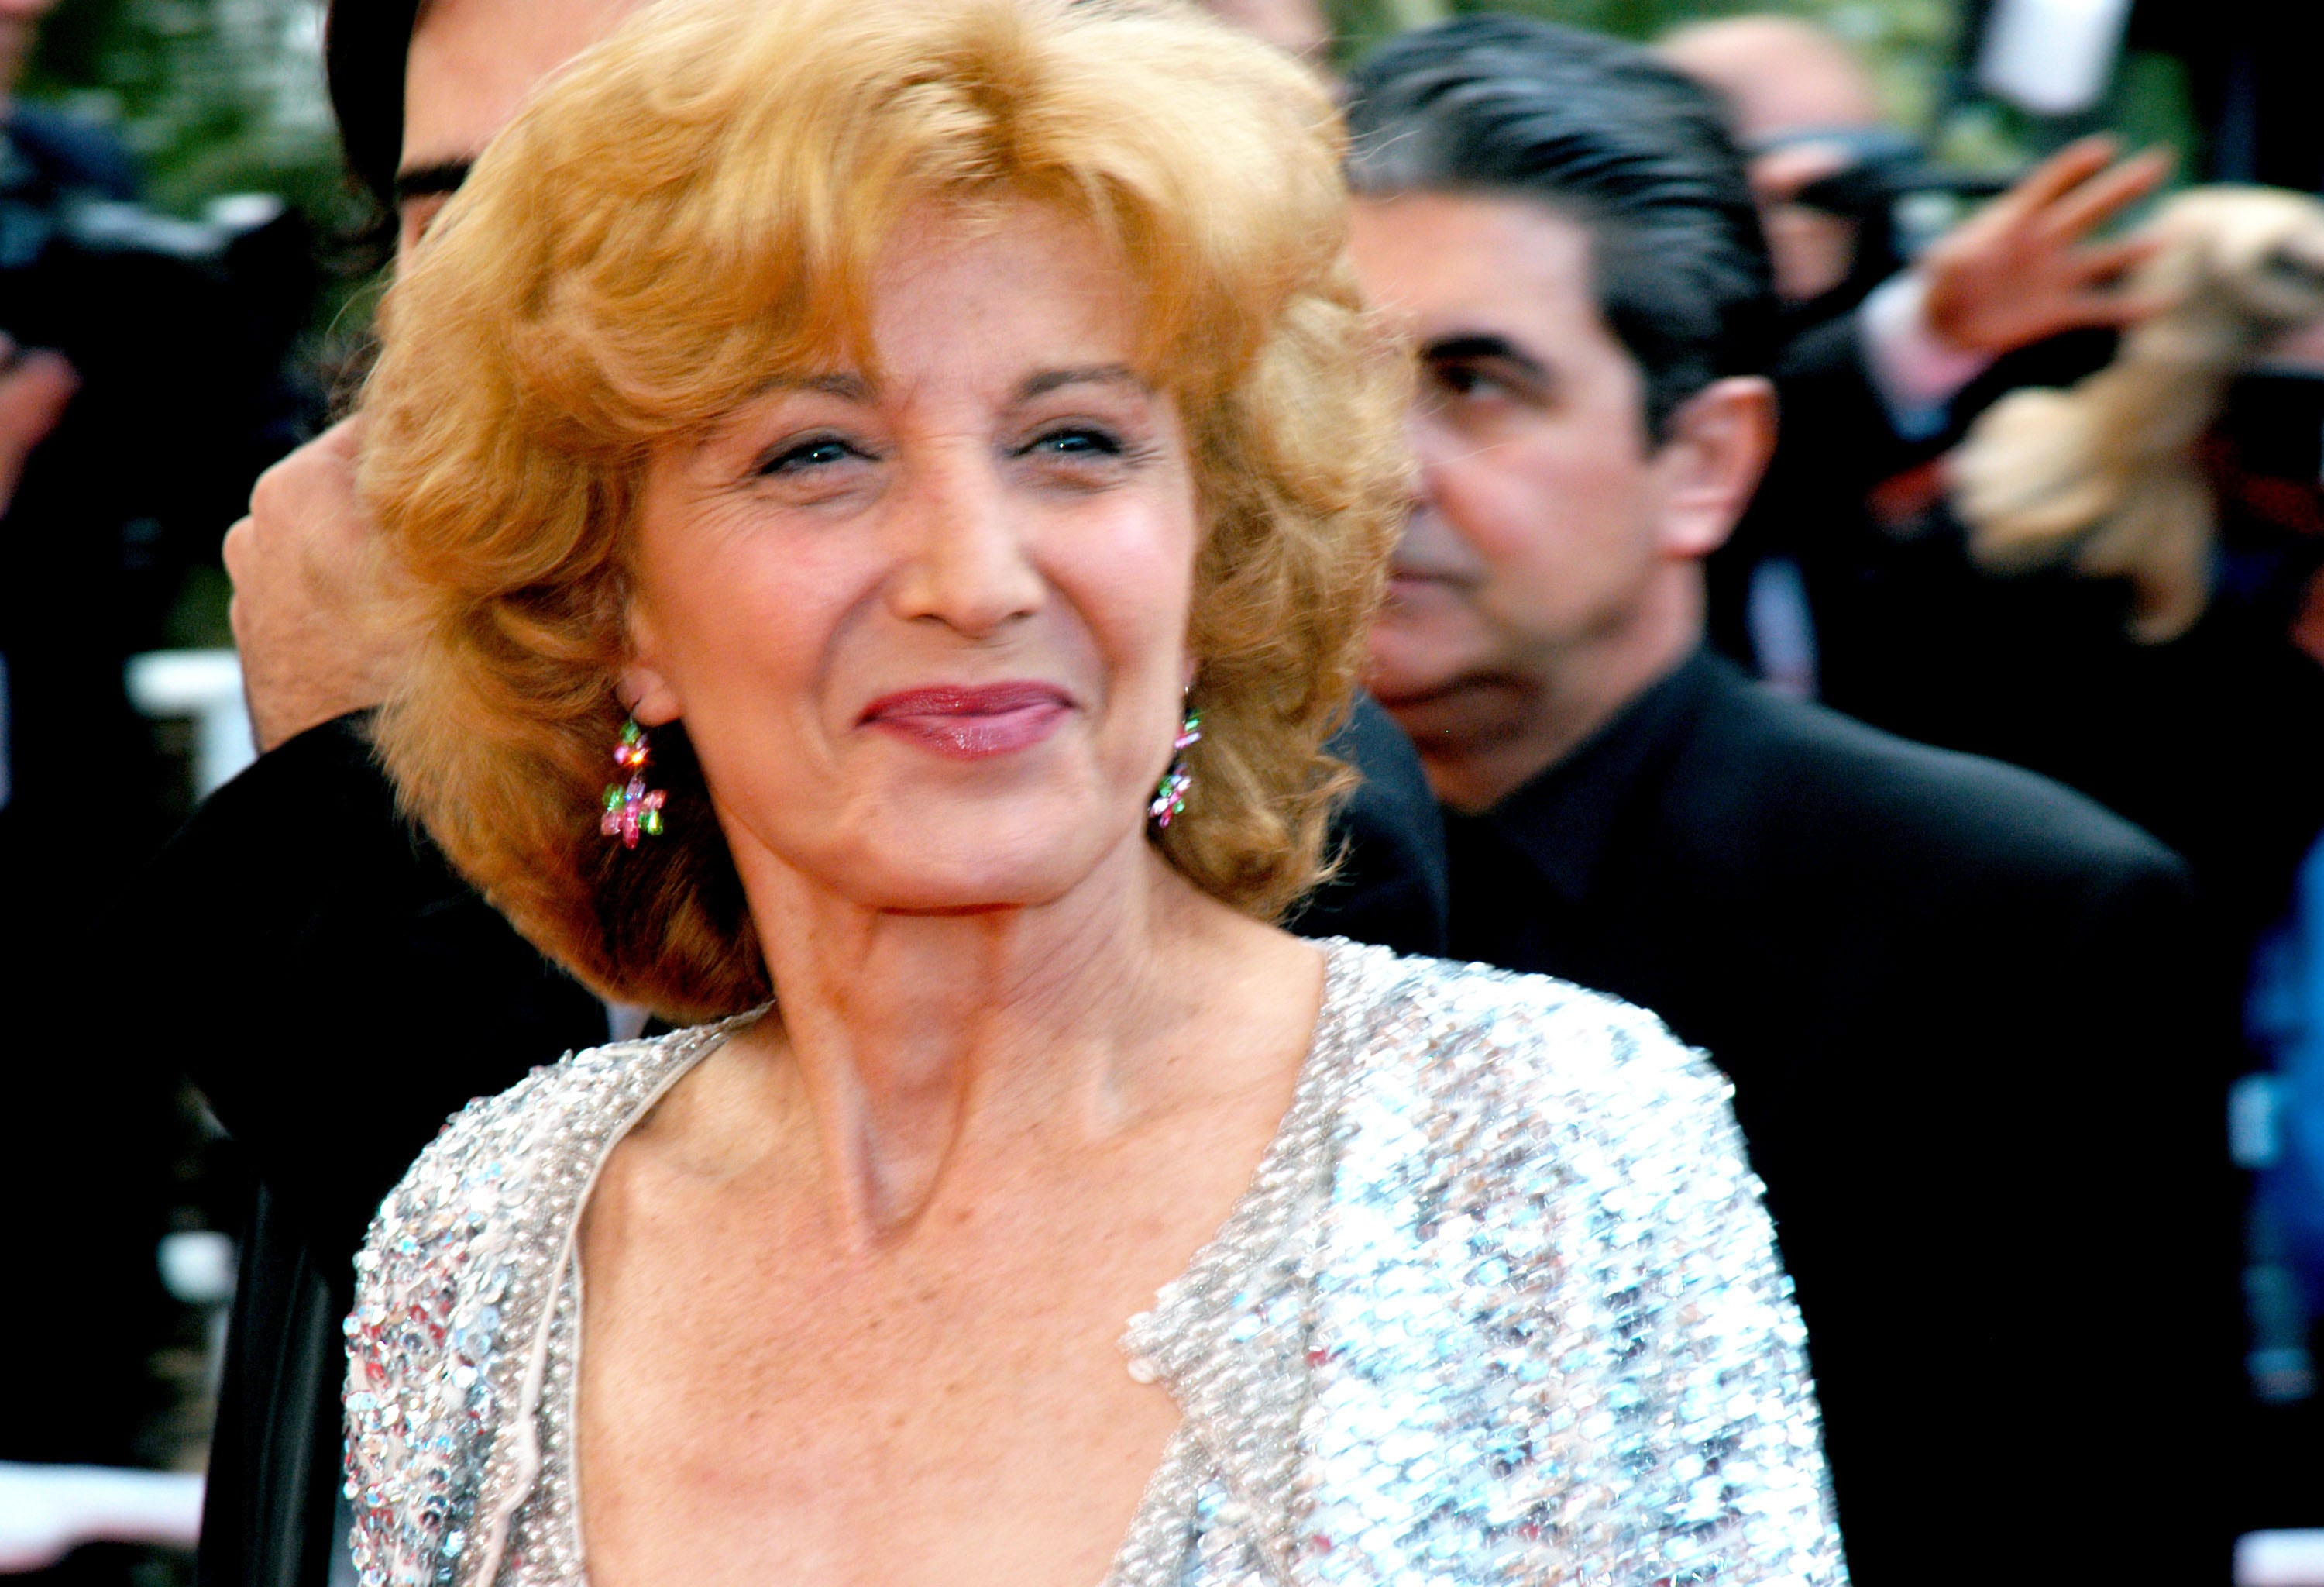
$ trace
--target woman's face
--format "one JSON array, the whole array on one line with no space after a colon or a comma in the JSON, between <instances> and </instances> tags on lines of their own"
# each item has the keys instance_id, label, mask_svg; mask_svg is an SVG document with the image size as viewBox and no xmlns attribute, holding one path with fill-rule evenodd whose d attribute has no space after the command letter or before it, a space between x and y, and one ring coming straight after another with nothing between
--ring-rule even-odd
<instances>
[{"instance_id":1,"label":"woman's face","mask_svg":"<svg viewBox=\"0 0 2324 1587\"><path fill-rule=\"evenodd\" d=\"M684 719L745 883L784 867L868 908L945 912L1052 901L1142 835L1145 802L1167 763L1189 667L1185 637L1198 528L1192 474L1175 405L1130 370L1135 328L1125 286L1084 226L1028 204L976 225L938 211L901 228L874 283L872 328L881 374L842 368L770 388L695 438L662 446L650 459L640 513L626 692L646 724Z\"/></svg>"}]
</instances>

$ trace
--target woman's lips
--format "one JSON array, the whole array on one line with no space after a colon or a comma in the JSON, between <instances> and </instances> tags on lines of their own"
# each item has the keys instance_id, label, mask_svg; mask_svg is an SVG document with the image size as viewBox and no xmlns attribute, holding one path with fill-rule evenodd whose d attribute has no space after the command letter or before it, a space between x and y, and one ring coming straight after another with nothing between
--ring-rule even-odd
<instances>
[{"instance_id":1,"label":"woman's lips","mask_svg":"<svg viewBox=\"0 0 2324 1587\"><path fill-rule=\"evenodd\" d=\"M945 686L899 692L876 700L862 712L858 723L895 735L927 749L960 759L977 759L1019 751L1045 740L1073 707L1070 697L1054 686L1034 683L1008 683L979 687Z\"/></svg>"}]
</instances>

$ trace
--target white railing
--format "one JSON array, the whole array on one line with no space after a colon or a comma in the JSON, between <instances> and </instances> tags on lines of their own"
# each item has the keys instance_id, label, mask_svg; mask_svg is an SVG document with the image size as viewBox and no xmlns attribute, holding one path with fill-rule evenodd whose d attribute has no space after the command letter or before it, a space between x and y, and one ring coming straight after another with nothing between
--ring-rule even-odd
<instances>
[{"instance_id":1,"label":"white railing","mask_svg":"<svg viewBox=\"0 0 2324 1587\"><path fill-rule=\"evenodd\" d=\"M2324 1530L2286 1530L2249 1533L2237 1540L2235 1559L2235 1587L2324 1587Z\"/></svg>"},{"instance_id":2,"label":"white railing","mask_svg":"<svg viewBox=\"0 0 2324 1587\"><path fill-rule=\"evenodd\" d=\"M125 683L130 700L140 714L152 718L190 718L195 725L194 791L197 798L206 797L254 760L256 752L245 706L238 659L233 649L152 651L131 657L126 668Z\"/></svg>"},{"instance_id":3,"label":"white railing","mask_svg":"<svg viewBox=\"0 0 2324 1587\"><path fill-rule=\"evenodd\" d=\"M191 1550L198 1532L205 1480L198 1474L85 1466L55 1466L0 1462L0 1575L31 1571L53 1564L80 1544L102 1541L151 1544Z\"/></svg>"}]
</instances>

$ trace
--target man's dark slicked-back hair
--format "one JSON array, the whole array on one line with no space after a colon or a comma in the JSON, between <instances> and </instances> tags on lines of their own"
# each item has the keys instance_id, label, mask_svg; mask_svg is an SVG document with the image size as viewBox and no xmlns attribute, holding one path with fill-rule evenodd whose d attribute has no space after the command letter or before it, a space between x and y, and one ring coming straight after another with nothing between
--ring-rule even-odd
<instances>
[{"instance_id":1,"label":"man's dark slicked-back hair","mask_svg":"<svg viewBox=\"0 0 2324 1587\"><path fill-rule=\"evenodd\" d=\"M325 52L327 86L348 166L383 206L392 210L403 130L405 78L408 52L421 0L331 0L327 13Z\"/></svg>"},{"instance_id":2,"label":"man's dark slicked-back hair","mask_svg":"<svg viewBox=\"0 0 2324 1587\"><path fill-rule=\"evenodd\" d=\"M1594 289L1604 320L1642 368L1649 433L1659 438L1673 410L1716 378L1762 372L1772 350L1775 308L1768 259L1743 162L1715 98L1637 47L1587 32L1509 16L1477 15L1400 35L1370 57L1348 79L1351 184L1359 193L1379 197L1421 190L1535 198L1583 226L1591 235Z\"/></svg>"}]
</instances>

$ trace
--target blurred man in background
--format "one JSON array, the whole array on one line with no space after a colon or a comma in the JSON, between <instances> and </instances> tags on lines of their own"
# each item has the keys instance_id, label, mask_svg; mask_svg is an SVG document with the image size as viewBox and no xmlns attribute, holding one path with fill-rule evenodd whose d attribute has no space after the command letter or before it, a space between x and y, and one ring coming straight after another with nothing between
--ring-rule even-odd
<instances>
[{"instance_id":1,"label":"blurred man in background","mask_svg":"<svg viewBox=\"0 0 2324 1587\"><path fill-rule=\"evenodd\" d=\"M1665 36L1656 49L1666 60L1716 91L1729 108L1732 130L1749 155L1748 172L1768 242L1775 291L1787 306L1816 305L1868 274L1867 289L1890 272L1896 263L1893 247L1883 235L1866 235L1866 225L1882 226L1881 215L1858 216L1799 201L1803 191L1842 174L1910 152L1912 141L1888 128L1873 84L1859 60L1834 36L1796 17L1768 14L1685 25Z\"/></svg>"},{"instance_id":2,"label":"blurred man in background","mask_svg":"<svg viewBox=\"0 0 2324 1587\"><path fill-rule=\"evenodd\" d=\"M2137 244L2091 242L2094 234L2158 187L2169 166L2153 152L2114 166L2110 141L2086 139L2045 162L1973 220L1934 238L1912 236L1903 218L1914 202L1948 202L1991 187L1932 167L1917 141L1887 125L1866 67L1838 38L1794 16L1745 15L1674 29L1656 47L1660 56L1718 93L1745 151L1784 305L1780 349L1772 359L1786 422L1756 506L1711 565L1713 639L1787 688L1918 738L1923 724L1907 701L1941 686L1949 656L1907 654L1894 639L1900 606L1917 618L1955 592L1946 546L1898 543L1896 519L1940 494L1936 460L1995 391L2080 374L2107 355L2108 333L2153 307L2107 287L2144 254ZM2031 346L2043 350L1996 371L1996 362Z\"/></svg>"},{"instance_id":3,"label":"blurred man in background","mask_svg":"<svg viewBox=\"0 0 2324 1587\"><path fill-rule=\"evenodd\" d=\"M2172 305L2122 283L2153 250L2140 236L2100 240L2096 234L2158 189L2168 165L2154 152L2109 166L2110 143L2090 138L2069 145L1906 262L1885 254L1868 267L1861 228L1798 201L1845 176L1857 183L1840 203L1892 238L1881 221L1917 183L1940 183L1908 141L1879 126L1870 78L1839 42L1798 20L1756 15L1676 29L1657 47L1666 59L1718 90L1752 153L1755 191L1778 248L1799 226L1838 255L1860 249L1842 285L1826 267L1776 362L1785 433L1752 512L1712 565L1712 633L1731 654L1795 659L1794 687L1907 737L2007 760L2066 782L2163 838L2193 864L2209 917L2209 973L2222 987L2240 982L2253 944L2289 907L2293 875L2324 825L2324 645L2302 641L2302 612L2324 609L2313 438L2323 386L2312 354L2285 347L2239 378L2204 447L2224 527L2209 608L2193 631L2163 644L2130 636L2125 584L2062 571L1998 577L1975 563L1945 495L1944 458L1996 399L2021 386L2068 386L2108 361L2120 331ZM1804 586L1806 632L1784 639L1780 577L1788 562Z\"/></svg>"},{"instance_id":4,"label":"blurred man in background","mask_svg":"<svg viewBox=\"0 0 2324 1587\"><path fill-rule=\"evenodd\" d=\"M1786 433L1757 503L1713 567L1713 632L1732 653L1794 660L1795 687L1904 735L2008 761L2064 781L2163 838L2191 864L2204 914L2194 968L2224 1007L2251 976L2249 1052L2222 1047L2227 1066L2274 1065L2288 1107L2241 1113L2283 1120L2279 1149L2264 1127L2246 1128L2241 1153L2266 1181L2249 1223L2249 1399L2234 1443L2252 1454L2236 1481L2251 1526L2324 1522L2315 1331L2283 1269L2324 1219L2316 1180L2319 916L2324 793L2324 328L2271 349L2235 380L2200 446L2219 522L2205 614L2190 632L2157 644L2130 634L2128 582L2055 568L2004 577L1976 565L1946 494L1945 460L1980 415L2013 389L2071 385L2113 356L2118 333L2176 305L2122 284L2153 251L2140 236L2093 241L2099 229L2155 190L2166 170L2152 153L2109 168L2110 144L2091 138L2069 145L1909 261L1858 262L1840 286L1828 268L1777 365ZM1776 247L1800 235L1837 256L1864 234L1802 196L1871 219L1874 245L1901 235L1884 222L1917 181L1942 186L1909 142L1879 126L1868 77L1838 42L1792 18L1745 17L1676 29L1658 46L1668 60L1720 91L1753 154L1753 180ZM2285 79L2300 52L2266 8L2140 3L2125 46L2165 49L2188 70L2212 136L2206 159L2216 176L2314 187L2316 106ZM1799 568L1812 637L1783 634L1782 571ZM1993 13L1970 7L1972 42ZM2151 438L2120 435L2126 454Z\"/></svg>"},{"instance_id":5,"label":"blurred man in background","mask_svg":"<svg viewBox=\"0 0 2324 1587\"><path fill-rule=\"evenodd\" d=\"M1449 813L1454 954L1604 988L1655 1010L1725 1071L1805 1318L1849 1565L1859 1583L2222 1579L2226 1537L2200 1472L2179 1471L2167 1509L2152 1503L2151 1453L2169 1447L2200 1468L2215 1441L2228 1344L2218 1077L2185 973L2190 918L2184 869L2152 839L2061 788L2006 767L1912 745L1760 688L1703 650L1702 563L1748 502L1774 437L1768 269L1740 161L1704 93L1630 46L1513 18L1474 17L1401 37L1351 74L1356 267L1371 296L1406 321L1419 355L1416 494L1372 650L1371 687L1415 741ZM2123 1302L2126 1274L2161 1270L2177 1298L2168 1316Z\"/></svg>"},{"instance_id":6,"label":"blurred man in background","mask_svg":"<svg viewBox=\"0 0 2324 1587\"><path fill-rule=\"evenodd\" d=\"M1333 41L1332 26L1320 0L1210 0L1207 8L1220 18L1318 68L1325 66Z\"/></svg>"}]
</instances>

